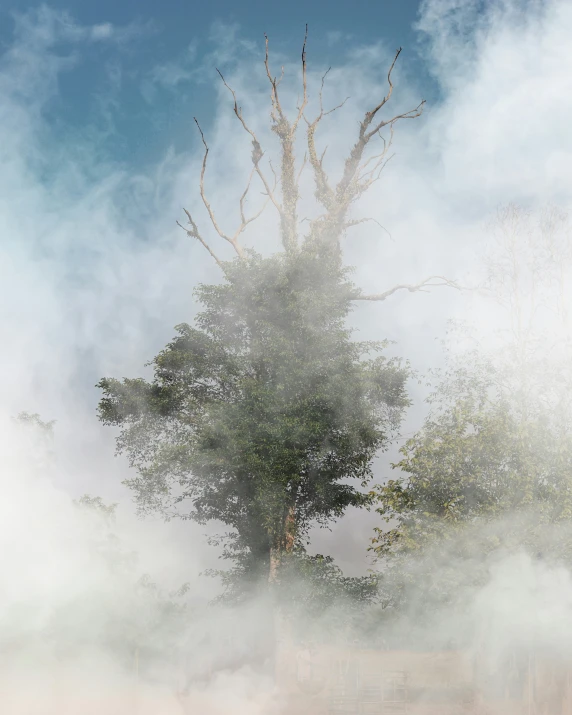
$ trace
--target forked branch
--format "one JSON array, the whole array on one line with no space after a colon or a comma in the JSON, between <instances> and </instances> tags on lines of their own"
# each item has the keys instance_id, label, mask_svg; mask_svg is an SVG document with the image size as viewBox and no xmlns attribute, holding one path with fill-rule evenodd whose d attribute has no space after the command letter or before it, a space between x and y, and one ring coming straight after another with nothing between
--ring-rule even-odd
<instances>
[{"instance_id":1,"label":"forked branch","mask_svg":"<svg viewBox=\"0 0 572 715\"><path fill-rule=\"evenodd\" d=\"M324 169L323 162L327 147L319 157L318 155L315 142L315 135L319 124L324 117L334 112L345 104L348 98L345 99L339 104L327 111L324 111L323 100L323 93L325 81L331 69L329 67L322 77L319 95L319 113L312 122L306 119L307 127L307 141L309 158L314 174L315 186L315 197L328 211L332 211L335 206L335 196L334 192L330 186L328 177Z\"/></svg>"},{"instance_id":2,"label":"forked branch","mask_svg":"<svg viewBox=\"0 0 572 715\"><path fill-rule=\"evenodd\" d=\"M274 182L274 187L271 187L260 166L260 162L264 155L261 145L256 135L246 122L243 115L241 107L238 104L236 93L228 84L219 69L217 67L217 71L224 85L231 94L234 102L233 110L237 118L246 132L250 135L252 144L252 151L251 160L256 173L261 181L264 187L266 195L276 208L280 215L282 216L283 210L275 195L276 179Z\"/></svg>"},{"instance_id":3,"label":"forked branch","mask_svg":"<svg viewBox=\"0 0 572 715\"><path fill-rule=\"evenodd\" d=\"M316 188L315 193L316 198L326 210L326 214L311 222L311 227L308 239L318 239L339 244L340 238L347 227L354 224L347 222L346 217L351 205L379 179L384 168L391 157L388 153L393 141L394 125L401 120L419 117L425 104L424 100L413 109L390 117L386 119L380 118L380 112L392 97L394 86L392 74L401 51L400 47L396 52L387 74L388 90L382 98L371 110L367 111L359 127L358 138L345 162L342 177L333 189L323 165L323 155L319 156L316 146L315 137L318 126L324 117L343 106L345 101L326 112L323 107L323 92L325 80L329 71L323 75L319 96L319 113L312 122L306 120L308 125L307 136L309 161L313 169ZM364 158L369 143L377 134L383 142L382 151L368 158ZM381 134L381 130L389 126L389 138L385 139Z\"/></svg>"},{"instance_id":4,"label":"forked branch","mask_svg":"<svg viewBox=\"0 0 572 715\"><path fill-rule=\"evenodd\" d=\"M364 217L360 219L355 219L348 221L344 224L344 230L369 222L373 222L383 230L388 235L390 239L392 238L391 234L386 227L383 226L377 219L370 217Z\"/></svg>"},{"instance_id":5,"label":"forked branch","mask_svg":"<svg viewBox=\"0 0 572 715\"><path fill-rule=\"evenodd\" d=\"M425 103L424 99L413 109L394 116L389 119L378 121L372 129L371 126L379 111L390 99L393 88L391 81L391 73L400 50L399 50L392 64L388 77L390 84L390 89L382 101L372 111L366 112L364 119L361 123L358 138L345 163L343 175L336 188L336 196L338 201L348 206L356 198L370 185L362 186L359 181L359 171L364 153L371 139L385 127L389 126L391 130L390 139L385 145L381 157L384 157L392 142L394 125L400 120L417 118L422 114Z\"/></svg>"},{"instance_id":6,"label":"forked branch","mask_svg":"<svg viewBox=\"0 0 572 715\"><path fill-rule=\"evenodd\" d=\"M206 171L209 148L205 139L204 134L197 119L195 117L194 120L200 133L203 144L205 149L203 159L200 177L200 195L209 215L212 225L219 236L231 244L238 256L242 258L243 254L237 239L239 234L244 230L244 220L242 225L237 231L233 237L231 237L221 230L218 223L215 215L206 196L205 189L205 184L204 180Z\"/></svg>"},{"instance_id":7,"label":"forked branch","mask_svg":"<svg viewBox=\"0 0 572 715\"><path fill-rule=\"evenodd\" d=\"M224 271L224 266L220 260L207 243L200 233L196 223L193 219L189 211L183 209L188 218L189 226L185 227L177 220L177 225L181 227L186 232L188 236L196 239L203 245L220 268Z\"/></svg>"},{"instance_id":8,"label":"forked branch","mask_svg":"<svg viewBox=\"0 0 572 715\"><path fill-rule=\"evenodd\" d=\"M257 171L259 159L256 154L256 145L253 151L253 168L250 173L246 187L239 200L240 224L232 236L229 235L222 230L206 194L205 187L205 177L209 152L209 148L198 120L193 118L199 131L204 148L204 152L201 170L199 186L201 198L210 218L211 223L217 234L231 245L239 258L243 258L244 254L238 239L248 226L262 214L273 194L273 190L269 188L266 201L256 213L248 218L245 213L245 202L249 193L255 172L260 176L261 172ZM221 268L223 267L221 262L199 232L197 225L189 212L184 209L189 221L189 227L183 227L178 221L177 223L186 231L188 235L200 241Z\"/></svg>"}]
</instances>

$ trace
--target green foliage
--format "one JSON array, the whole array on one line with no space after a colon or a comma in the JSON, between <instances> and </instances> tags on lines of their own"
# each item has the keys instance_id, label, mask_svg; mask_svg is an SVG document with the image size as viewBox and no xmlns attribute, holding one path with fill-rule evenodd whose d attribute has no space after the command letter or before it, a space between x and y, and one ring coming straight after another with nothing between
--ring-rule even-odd
<instances>
[{"instance_id":1,"label":"green foliage","mask_svg":"<svg viewBox=\"0 0 572 715\"><path fill-rule=\"evenodd\" d=\"M561 431L542 407L528 402L525 406L503 390L499 373L490 362L480 361L474 353L468 367L460 366L450 370L429 400L433 408L422 429L405 443L401 451L403 459L394 466L406 475L379 487L375 495L380 505L377 512L394 525L388 530L379 530L374 546L379 553L396 549L414 550L423 546L447 526L483 519L501 518L507 513L534 508L538 518L551 522L569 520L572 516L572 436Z\"/></svg>"},{"instance_id":2,"label":"green foliage","mask_svg":"<svg viewBox=\"0 0 572 715\"><path fill-rule=\"evenodd\" d=\"M285 559L276 588L279 601L293 628L294 636L299 640L312 640L351 641L358 637L361 622L368 608L378 601L378 574L371 574L360 577L346 577L331 557L320 555L310 556L302 550L298 550Z\"/></svg>"},{"instance_id":3,"label":"green foliage","mask_svg":"<svg viewBox=\"0 0 572 715\"><path fill-rule=\"evenodd\" d=\"M101 498L85 494L79 499L74 501L74 505L78 508L83 510L86 512L98 515L106 524L111 524L115 523L116 512L117 504L105 504Z\"/></svg>"},{"instance_id":4,"label":"green foliage","mask_svg":"<svg viewBox=\"0 0 572 715\"><path fill-rule=\"evenodd\" d=\"M19 432L19 447L26 452L26 458L29 463L35 463L36 467L43 469L47 468L53 465L55 461L55 454L53 448L55 421L43 421L38 413L29 413L24 411L12 418Z\"/></svg>"},{"instance_id":5,"label":"green foliage","mask_svg":"<svg viewBox=\"0 0 572 715\"><path fill-rule=\"evenodd\" d=\"M194 326L178 325L176 338L153 360L154 378L149 382L142 379L104 379L99 384L104 394L98 410L103 423L122 427L117 447L127 455L138 475L128 481L142 510L160 510L170 517L174 512L202 523L215 519L230 527L225 555L235 560L242 573L253 576L267 569L270 550L286 551L290 542L300 544L311 523L323 523L342 514L349 505L363 505L365 498L355 482L365 484L371 477L371 460L387 443L407 403L404 386L407 372L403 365L382 355L384 344L354 342L345 322L357 292L335 257L302 252L294 256L281 254L266 259L254 254L224 265L225 279L221 285L203 285L196 291L203 308Z\"/></svg>"},{"instance_id":6,"label":"green foliage","mask_svg":"<svg viewBox=\"0 0 572 715\"><path fill-rule=\"evenodd\" d=\"M497 555L523 549L561 563L572 563L572 433L565 417L537 398L537 389L528 392L510 370L506 371L477 352L466 354L446 372L429 400L431 409L422 429L403 445L401 461L394 465L403 475L371 491L385 525L377 529L371 548L385 563L383 586L387 594L387 605L399 610L415 609L417 621L421 613L434 614L445 607L454 608L469 602L469 594L487 581L489 564Z\"/></svg>"},{"instance_id":7,"label":"green foliage","mask_svg":"<svg viewBox=\"0 0 572 715\"><path fill-rule=\"evenodd\" d=\"M17 424L37 430L47 436L52 437L53 435L53 428L55 424L55 421L44 422L38 413L30 413L23 411L13 418Z\"/></svg>"}]
</instances>

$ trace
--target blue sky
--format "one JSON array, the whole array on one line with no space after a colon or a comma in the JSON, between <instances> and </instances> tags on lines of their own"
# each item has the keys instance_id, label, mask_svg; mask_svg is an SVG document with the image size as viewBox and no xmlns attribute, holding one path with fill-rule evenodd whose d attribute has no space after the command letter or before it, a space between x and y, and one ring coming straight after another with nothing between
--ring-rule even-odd
<instances>
[{"instance_id":1,"label":"blue sky","mask_svg":"<svg viewBox=\"0 0 572 715\"><path fill-rule=\"evenodd\" d=\"M99 148L105 156L140 166L157 159L169 144L181 150L196 140L191 119L195 113L207 122L213 110L213 85L216 81L214 56L197 75L192 73L213 50L213 40L225 29L235 27L240 39L262 48L263 34L268 33L275 51L294 56L299 52L305 24L310 24L309 60L336 64L354 44L385 42L391 47L404 46L404 62L412 64L416 62L417 38L412 28L417 16L419 3L415 0L334 2L295 2L270 4L262 2L184 2L172 0L135 2L131 0L94 2L71 0L49 3L50 8L68 14L70 20L80 25L105 27L107 23L126 30L124 41L114 47L104 46L83 47L73 66L59 77L60 93L44 111L61 137L68 131L89 131L100 138ZM39 11L37 2L8 0L0 6L0 41L5 48L12 41L16 16ZM71 53L69 47L62 46L55 50L63 55ZM177 80L177 68L184 74ZM418 71L423 73L423 65L417 64Z\"/></svg>"}]
</instances>

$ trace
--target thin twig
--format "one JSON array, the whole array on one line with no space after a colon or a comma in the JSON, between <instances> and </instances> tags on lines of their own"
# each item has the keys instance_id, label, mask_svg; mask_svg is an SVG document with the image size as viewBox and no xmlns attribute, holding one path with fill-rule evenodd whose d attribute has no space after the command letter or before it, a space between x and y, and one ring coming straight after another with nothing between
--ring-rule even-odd
<instances>
[{"instance_id":1,"label":"thin twig","mask_svg":"<svg viewBox=\"0 0 572 715\"><path fill-rule=\"evenodd\" d=\"M426 292L425 288L446 286L459 290L467 290L454 281L442 276L431 276L416 284L399 284L381 293L369 295L359 294L354 297L353 300L376 301L383 301L395 293L401 290L405 290L411 292Z\"/></svg>"},{"instance_id":2,"label":"thin twig","mask_svg":"<svg viewBox=\"0 0 572 715\"><path fill-rule=\"evenodd\" d=\"M307 81L306 44L307 46L308 30L308 26L306 23L303 46L301 55L302 71L303 95L303 101L298 107L298 114L291 126L290 132L291 136L294 136L301 118L302 118L308 102Z\"/></svg>"},{"instance_id":3,"label":"thin twig","mask_svg":"<svg viewBox=\"0 0 572 715\"><path fill-rule=\"evenodd\" d=\"M382 230L386 232L391 240L393 240L392 236L388 229L385 228L377 219L370 217L365 217L363 218L349 221L345 223L344 228L346 229L354 227L360 224L368 222L372 222L378 225Z\"/></svg>"}]
</instances>

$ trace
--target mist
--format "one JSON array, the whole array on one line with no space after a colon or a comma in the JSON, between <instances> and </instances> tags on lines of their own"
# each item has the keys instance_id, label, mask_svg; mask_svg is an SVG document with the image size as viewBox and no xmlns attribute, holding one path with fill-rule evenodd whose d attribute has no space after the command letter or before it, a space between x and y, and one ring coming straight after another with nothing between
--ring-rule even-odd
<instances>
[{"instance_id":1,"label":"mist","mask_svg":"<svg viewBox=\"0 0 572 715\"><path fill-rule=\"evenodd\" d=\"M263 598L248 606L212 605L221 585L203 572L220 566L219 551L208 542L220 525L137 516L132 493L122 482L133 476L125 458L114 455L116 431L104 428L95 415L100 393L94 386L104 376L149 376L147 363L173 336L175 324L192 321L198 309L194 287L222 281L218 267L200 244L175 225L185 207L205 226L209 220L197 190L203 150L199 140L180 153L180 137L166 138L163 158L144 170L113 158L114 112L122 111L121 51L140 52L141 25L80 25L74 17L45 5L15 16L14 33L0 55L0 334L4 369L0 375L1 477L0 699L6 715L96 712L180 713L182 705L173 694L185 689L189 711L209 713L281 712L268 662L249 656L268 635L251 631L268 605ZM368 294L442 274L467 287L490 287L487 259L495 250L494 224L499 207L512 203L537 216L551 203L569 211L572 199L572 139L569 129L572 8L565 0L484 2L427 0L419 4L415 47L405 48L394 78L396 110L412 107L429 91L431 98L422 117L396 127L395 154L372 190L361 198L353 213L376 219L349 230L343 246L345 264L357 267L353 278ZM510 535L502 549L470 548L471 532L458 545L423 554L401 570L410 603L403 617L392 626L373 608L375 644L417 641L418 648L446 649L457 635L485 654L489 674L517 642L524 652L530 645L567 661L572 624L572 576L562 563L537 556L569 535L546 528L535 541L524 537L533 515L524 527L505 517L473 526L477 545L484 531ZM376 483L396 476L390 467L405 439L420 429L427 414L428 370L447 367L447 352L463 354L465 336L449 328L451 321L467 321L490 354L509 372L503 329L510 329L510 314L484 291L440 288L424 292L399 292L383 303L360 303L349 318L362 340L394 340L389 352L407 359L423 378L407 383L411 402L396 442L374 462ZM267 83L263 63L263 38L252 37L248 28L219 24L210 32L208 48L189 77L177 56L134 84L152 103L160 86L193 93L193 81L212 78L212 115L201 124L210 146L207 188L221 226L232 230L252 148L232 112L231 98L213 69L220 66L264 147L278 148L267 122ZM324 121L320 143L328 148L325 163L332 175L340 172L360 118L384 88L395 47L339 38L330 57L312 58L312 34L322 30L311 27L308 46L309 86L315 97L324 73L332 63L323 95L326 107L349 101ZM331 555L347 576L363 576L379 565L367 548L380 519L375 510L350 509L329 528L310 531L310 553ZM97 62L102 53L117 53L104 90L98 89L99 112L80 130L65 123L65 77L83 62ZM568 336L548 308L532 319L542 378L568 359ZM423 616L421 584L429 571L455 572L455 610ZM279 248L276 218L269 209L244 233L244 243L269 256ZM272 63L285 68L283 103L295 111L300 77L298 57L282 57L277 49ZM92 520L76 503L85 493L117 506L112 522L96 510ZM42 433L12 420L24 411L55 423L46 449ZM310 174L301 175L300 219L316 210ZM135 644L137 627L148 635L151 621L157 650L142 656ZM425 87L408 55L422 63L433 85ZM208 237L224 260L232 254L216 235ZM176 625L163 614L186 608ZM129 631L114 642L119 623ZM562 284L569 286L569 263Z\"/></svg>"}]
</instances>

